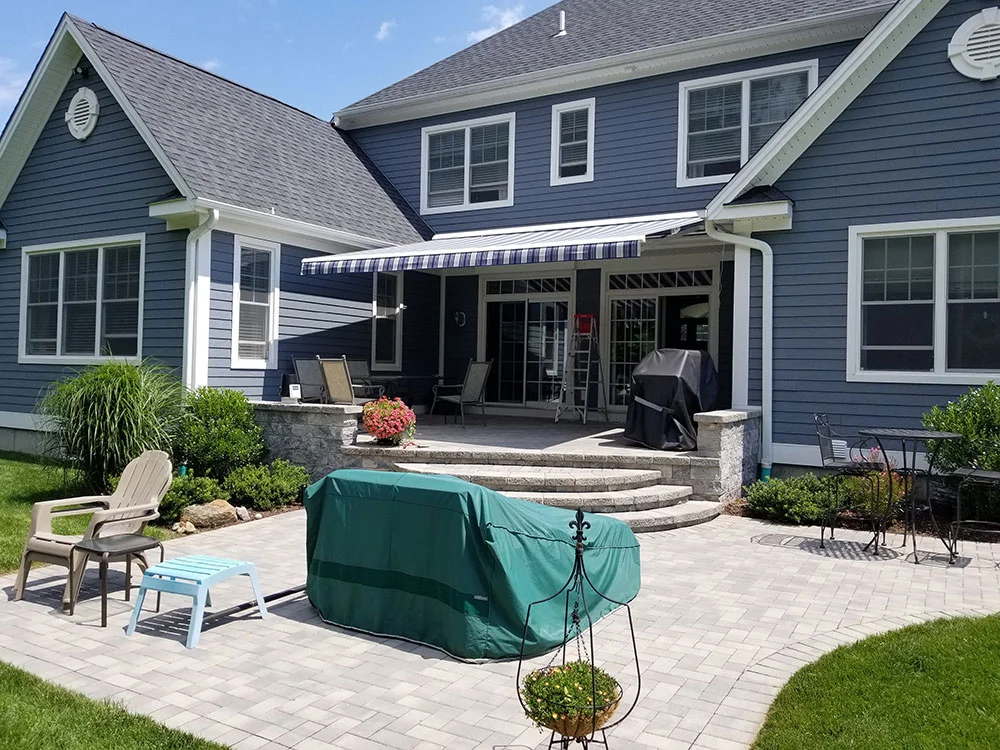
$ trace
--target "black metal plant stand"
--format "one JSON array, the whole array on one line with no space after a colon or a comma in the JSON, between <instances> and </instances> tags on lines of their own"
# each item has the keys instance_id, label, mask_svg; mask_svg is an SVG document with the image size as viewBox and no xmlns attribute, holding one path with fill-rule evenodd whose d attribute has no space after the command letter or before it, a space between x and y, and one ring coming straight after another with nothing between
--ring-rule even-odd
<instances>
[{"instance_id":1,"label":"black metal plant stand","mask_svg":"<svg viewBox=\"0 0 1000 750\"><path fill-rule=\"evenodd\" d=\"M567 749L575 742L586 748L593 746L608 747L606 731L623 722L631 713L637 704L641 688L641 679L633 621L629 604L608 597L594 586L587 573L584 560L585 532L592 525L586 521L582 510L577 510L575 520L568 524L574 530L575 556L572 572L564 585L551 596L531 603L527 610L516 678L518 698L523 708L527 711L521 691L521 676L532 608L554 600L565 594L564 634L562 646L554 652L549 667L561 656L561 664L566 665L567 642L572 638L576 645L579 660L586 656L591 668L593 705L587 707L591 712L590 730L583 738L559 735L553 730L547 747ZM594 652L593 623L585 594L586 586L603 600L624 608L627 614L636 672L635 696L626 712L611 723L600 722L598 717L608 706L597 706ZM619 684L614 704L620 702L623 692ZM584 618L588 640L584 640Z\"/></svg>"}]
</instances>

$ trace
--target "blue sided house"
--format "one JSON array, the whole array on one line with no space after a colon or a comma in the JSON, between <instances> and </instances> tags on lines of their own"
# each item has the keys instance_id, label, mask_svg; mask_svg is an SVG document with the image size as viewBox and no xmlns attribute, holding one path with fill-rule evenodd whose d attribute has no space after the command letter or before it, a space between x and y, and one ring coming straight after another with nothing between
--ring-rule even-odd
<instances>
[{"instance_id":1,"label":"blue sided house","mask_svg":"<svg viewBox=\"0 0 1000 750\"><path fill-rule=\"evenodd\" d=\"M323 120L70 15L63 16L0 140L0 431L8 447L31 436L38 393L67 371L108 358L153 358L176 369L187 385L240 388L252 399L279 400L294 357L343 356L368 359L373 371L460 381L470 359L494 360L486 396L490 412L550 417L560 391L567 333L577 313L596 316L611 414L623 415L632 368L652 349L668 347L706 350L719 367L722 406L762 406L762 463L817 465L813 413L824 411L845 434L864 427L917 425L922 412L1000 374L1000 13L993 0L564 0Z\"/></svg>"}]
</instances>

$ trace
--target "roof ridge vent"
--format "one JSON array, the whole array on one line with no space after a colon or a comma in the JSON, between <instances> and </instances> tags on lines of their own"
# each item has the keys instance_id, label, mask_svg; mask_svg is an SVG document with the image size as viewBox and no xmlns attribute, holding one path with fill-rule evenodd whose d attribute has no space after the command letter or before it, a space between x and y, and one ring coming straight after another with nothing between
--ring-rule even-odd
<instances>
[{"instance_id":1,"label":"roof ridge vent","mask_svg":"<svg viewBox=\"0 0 1000 750\"><path fill-rule=\"evenodd\" d=\"M553 34L552 38L562 37L567 35L566 26L566 14L565 10L559 10L559 25L557 33Z\"/></svg>"}]
</instances>

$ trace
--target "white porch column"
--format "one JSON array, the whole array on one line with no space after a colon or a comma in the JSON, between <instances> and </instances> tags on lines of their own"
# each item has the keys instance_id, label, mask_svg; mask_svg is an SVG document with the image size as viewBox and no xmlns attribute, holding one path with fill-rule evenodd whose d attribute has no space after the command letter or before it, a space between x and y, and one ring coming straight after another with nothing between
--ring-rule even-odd
<instances>
[{"instance_id":1,"label":"white porch column","mask_svg":"<svg viewBox=\"0 0 1000 750\"><path fill-rule=\"evenodd\" d=\"M737 244L734 248L732 367L732 405L733 409L746 408L749 404L750 325L751 271L751 251L749 247Z\"/></svg>"}]
</instances>

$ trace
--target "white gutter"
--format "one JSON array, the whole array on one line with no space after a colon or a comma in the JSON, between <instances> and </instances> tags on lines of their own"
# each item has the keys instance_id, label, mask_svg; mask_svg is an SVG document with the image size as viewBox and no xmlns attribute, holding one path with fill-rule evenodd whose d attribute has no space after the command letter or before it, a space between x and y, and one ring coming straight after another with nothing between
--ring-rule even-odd
<instances>
[{"instance_id":1,"label":"white gutter","mask_svg":"<svg viewBox=\"0 0 1000 750\"><path fill-rule=\"evenodd\" d=\"M199 292L199 256L198 251L199 241L215 227L219 220L220 214L218 209L210 209L197 226L190 230L186 244L185 289L185 305L183 349L183 382L186 388L192 389L198 387L197 367L198 363L198 336L207 337L208 330L199 331L199 322L203 316L207 319L207 310L203 310L204 305Z\"/></svg>"},{"instance_id":2,"label":"white gutter","mask_svg":"<svg viewBox=\"0 0 1000 750\"><path fill-rule=\"evenodd\" d=\"M761 454L762 476L769 476L772 463L773 447L772 420L773 394L773 252L769 244L759 239L725 232L717 228L712 220L705 219L706 235L715 240L759 251L762 255L763 265L762 294L761 368L762 374L761 396L762 416L762 443Z\"/></svg>"}]
</instances>

